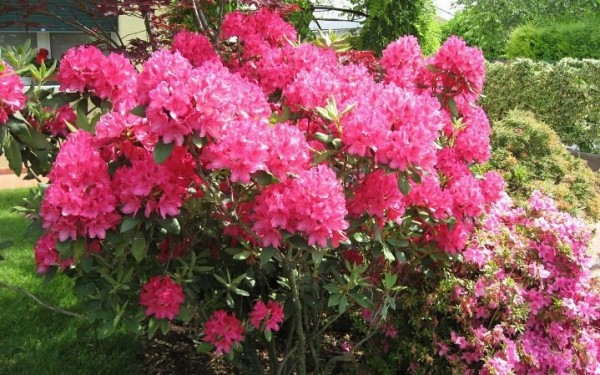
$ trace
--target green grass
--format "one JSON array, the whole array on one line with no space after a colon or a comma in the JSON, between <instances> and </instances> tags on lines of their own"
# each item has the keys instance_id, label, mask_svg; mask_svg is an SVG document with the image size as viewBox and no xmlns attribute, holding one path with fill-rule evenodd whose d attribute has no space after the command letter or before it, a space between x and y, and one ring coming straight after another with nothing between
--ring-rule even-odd
<instances>
[{"instance_id":1,"label":"green grass","mask_svg":"<svg viewBox=\"0 0 600 375\"><path fill-rule=\"evenodd\" d=\"M42 307L24 295L0 287L0 375L36 374L56 375L61 374L130 374L134 373L137 346L135 337L124 333L117 333L107 339L97 340L95 327L87 321L63 315ZM63 275L58 275L46 285L42 285L43 279L35 274L35 266L33 256L34 239L24 237L28 222L18 214L9 212L10 208L21 203L21 199L27 195L27 189L0 190L0 241L11 240L15 242L12 247L2 250L2 254L5 258L0 264L0 282L23 287L45 302L66 310L77 311L76 299L72 292L72 281Z\"/></svg>"}]
</instances>

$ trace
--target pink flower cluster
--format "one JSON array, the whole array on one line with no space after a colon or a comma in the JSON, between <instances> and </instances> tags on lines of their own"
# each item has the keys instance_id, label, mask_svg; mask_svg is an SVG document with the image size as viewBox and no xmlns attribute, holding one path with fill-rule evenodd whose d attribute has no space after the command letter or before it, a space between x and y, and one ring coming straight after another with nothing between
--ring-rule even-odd
<instances>
[{"instance_id":1,"label":"pink flower cluster","mask_svg":"<svg viewBox=\"0 0 600 375\"><path fill-rule=\"evenodd\" d=\"M151 131L161 137L165 143L183 144L184 137L195 132L202 136L207 135L216 139L221 139L221 133L228 123L235 120L267 121L270 113L270 109L260 88L236 74L232 74L219 61L209 61L194 69L189 62L177 52L158 51L144 65L138 81L141 104L147 104L146 115L149 122Z\"/></svg>"},{"instance_id":2,"label":"pink flower cluster","mask_svg":"<svg viewBox=\"0 0 600 375\"><path fill-rule=\"evenodd\" d=\"M69 135L64 143L49 175L50 185L45 193L40 212L43 226L47 231L57 233L60 241L64 241L69 238L76 240L78 236L103 239L107 230L114 227L120 220L120 215L116 212L117 198L113 191L107 165L93 145L93 137L87 132L80 131Z\"/></svg>"},{"instance_id":3,"label":"pink flower cluster","mask_svg":"<svg viewBox=\"0 0 600 375\"><path fill-rule=\"evenodd\" d=\"M216 310L204 325L204 335L203 340L215 346L217 354L228 353L231 351L233 345L242 341L244 337L244 328L242 324L237 318L235 313L228 314L225 310Z\"/></svg>"},{"instance_id":4,"label":"pink flower cluster","mask_svg":"<svg viewBox=\"0 0 600 375\"><path fill-rule=\"evenodd\" d=\"M268 186L256 197L251 216L253 223L253 228L263 240L263 246L280 246L282 236L280 229L293 234L298 233L305 234L309 245L317 244L322 247L337 247L340 240L345 238L344 230L348 228L348 222L344 219L347 214L343 189L333 170L325 166L320 166L301 172L298 178L281 183Z\"/></svg>"},{"instance_id":5,"label":"pink flower cluster","mask_svg":"<svg viewBox=\"0 0 600 375\"><path fill-rule=\"evenodd\" d=\"M76 125L77 116L73 110L70 105L66 104L58 108L54 111L50 108L45 109L52 114L52 117L44 123L44 126L42 130L48 133L53 136L58 136L65 137L68 135L69 131L67 124L67 122L72 125Z\"/></svg>"},{"instance_id":6,"label":"pink flower cluster","mask_svg":"<svg viewBox=\"0 0 600 375\"><path fill-rule=\"evenodd\" d=\"M110 100L118 111L126 111L136 106L136 86L137 72L129 60L120 54L112 53L106 56L95 46L81 46L67 51L61 60L59 72L57 77L62 90L83 92L87 90L99 98Z\"/></svg>"},{"instance_id":7,"label":"pink flower cluster","mask_svg":"<svg viewBox=\"0 0 600 375\"><path fill-rule=\"evenodd\" d=\"M600 334L596 328L600 318L600 297L597 281L592 278L586 247L591 234L584 222L558 210L550 198L534 191L525 210L513 207L505 200L498 203L490 213L484 225L470 241L469 250L464 253L466 259L474 264L480 271L480 276L472 281L465 280L455 288L455 301L460 307L459 318L463 331L453 333L450 347L444 343L443 355L458 369L465 373L475 373L475 369L482 365L482 374L591 374L600 372Z\"/></svg>"},{"instance_id":8,"label":"pink flower cluster","mask_svg":"<svg viewBox=\"0 0 600 375\"><path fill-rule=\"evenodd\" d=\"M295 175L308 168L309 156L309 147L304 136L297 128L284 124L280 124L274 127L268 127L262 122L245 120L229 122L223 129L220 140L208 145L202 152L202 159L206 162L205 167L210 170L227 168L231 171L231 182L237 182L248 183L252 173L259 171L269 171L276 177L283 181L287 179L289 174Z\"/></svg>"},{"instance_id":9,"label":"pink flower cluster","mask_svg":"<svg viewBox=\"0 0 600 375\"><path fill-rule=\"evenodd\" d=\"M26 102L26 97L24 94L24 86L20 78L9 65L0 60L0 125L4 124L8 121L8 117L13 113L23 108Z\"/></svg>"},{"instance_id":10,"label":"pink flower cluster","mask_svg":"<svg viewBox=\"0 0 600 375\"><path fill-rule=\"evenodd\" d=\"M117 169L113 176L112 185L121 205L120 208L121 212L135 216L141 211L145 217L149 217L153 214L157 214L164 218L178 215L182 204L187 193L187 188L191 186L195 179L195 164L193 158L185 148L177 146L173 151L169 159L160 165L155 164L151 152L141 149L129 159L129 165L125 165Z\"/></svg>"},{"instance_id":11,"label":"pink flower cluster","mask_svg":"<svg viewBox=\"0 0 600 375\"><path fill-rule=\"evenodd\" d=\"M181 305L185 298L181 285L176 283L168 276L154 276L140 289L139 304L146 307L146 316L153 316L158 319L166 319L173 320L180 310Z\"/></svg>"},{"instance_id":12,"label":"pink flower cluster","mask_svg":"<svg viewBox=\"0 0 600 375\"><path fill-rule=\"evenodd\" d=\"M255 304L249 316L249 322L255 329L260 330L264 324L264 332L278 331L283 321L284 316L283 312L283 308L280 303L270 300L265 304L263 301L259 300Z\"/></svg>"},{"instance_id":13,"label":"pink flower cluster","mask_svg":"<svg viewBox=\"0 0 600 375\"><path fill-rule=\"evenodd\" d=\"M172 50L178 52L190 62L194 67L198 67L209 61L218 61L219 57L216 53L207 37L202 34L191 32L184 30L175 35L172 46Z\"/></svg>"}]
</instances>

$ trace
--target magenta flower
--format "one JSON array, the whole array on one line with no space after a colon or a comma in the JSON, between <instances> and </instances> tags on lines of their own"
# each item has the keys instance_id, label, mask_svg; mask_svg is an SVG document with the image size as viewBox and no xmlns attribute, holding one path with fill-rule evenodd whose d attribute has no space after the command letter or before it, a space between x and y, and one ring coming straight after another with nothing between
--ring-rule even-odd
<instances>
[{"instance_id":1,"label":"magenta flower","mask_svg":"<svg viewBox=\"0 0 600 375\"><path fill-rule=\"evenodd\" d=\"M233 345L242 341L243 337L244 329L241 322L236 317L235 313L228 314L225 310L219 310L214 312L204 326L204 336L203 341L207 342L216 347L216 354L229 353Z\"/></svg>"},{"instance_id":2,"label":"magenta flower","mask_svg":"<svg viewBox=\"0 0 600 375\"><path fill-rule=\"evenodd\" d=\"M272 331L278 331L282 322L284 317L283 308L277 301L269 300L266 305L263 301L258 300L255 304L249 318L250 324L258 330L264 322L264 331L268 333Z\"/></svg>"},{"instance_id":3,"label":"magenta flower","mask_svg":"<svg viewBox=\"0 0 600 375\"><path fill-rule=\"evenodd\" d=\"M159 319L166 319L173 320L179 312L181 305L185 299L182 287L176 283L168 276L153 276L142 288L140 292L139 304L146 307L146 316L154 316Z\"/></svg>"}]
</instances>

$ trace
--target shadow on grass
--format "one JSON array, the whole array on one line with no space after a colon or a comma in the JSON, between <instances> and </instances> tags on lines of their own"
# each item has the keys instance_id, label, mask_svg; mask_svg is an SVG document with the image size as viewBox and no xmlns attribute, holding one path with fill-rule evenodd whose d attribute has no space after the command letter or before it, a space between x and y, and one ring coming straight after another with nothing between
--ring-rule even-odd
<instances>
[{"instance_id":1,"label":"shadow on grass","mask_svg":"<svg viewBox=\"0 0 600 375\"><path fill-rule=\"evenodd\" d=\"M24 295L5 289L0 289L0 374L20 375L39 374L55 375L70 374L135 374L137 344L136 337L119 331L105 340L97 340L95 326L89 322L60 314L42 307ZM33 254L34 238L24 238L28 222L18 214L9 212L9 208L21 203L21 199L27 195L27 190L0 191L0 241L10 240L14 241L13 247L1 251L6 260L0 262L0 281L8 284L23 287L47 303L69 310L76 310L76 300L72 291L72 281L62 275L58 275L46 285L42 285L42 278L35 274Z\"/></svg>"}]
</instances>

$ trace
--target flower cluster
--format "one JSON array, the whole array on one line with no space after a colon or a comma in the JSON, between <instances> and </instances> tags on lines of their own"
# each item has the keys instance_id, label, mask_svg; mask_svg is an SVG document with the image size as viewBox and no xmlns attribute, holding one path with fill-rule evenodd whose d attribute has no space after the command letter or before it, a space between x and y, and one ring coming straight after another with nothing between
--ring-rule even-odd
<instances>
[{"instance_id":1,"label":"flower cluster","mask_svg":"<svg viewBox=\"0 0 600 375\"><path fill-rule=\"evenodd\" d=\"M278 331L283 321L284 316L283 311L283 307L277 301L270 300L265 304L264 302L259 300L255 304L249 316L249 322L255 329L260 330L264 324L264 330L267 334L272 331Z\"/></svg>"},{"instance_id":2,"label":"flower cluster","mask_svg":"<svg viewBox=\"0 0 600 375\"><path fill-rule=\"evenodd\" d=\"M116 109L126 111L136 106L136 86L137 72L129 60L116 52L106 56L96 47L92 46L82 46L68 50L62 58L57 78L62 90L83 92L87 90L101 99L111 100Z\"/></svg>"},{"instance_id":3,"label":"flower cluster","mask_svg":"<svg viewBox=\"0 0 600 375\"><path fill-rule=\"evenodd\" d=\"M0 125L4 124L8 121L8 117L13 113L19 110L25 106L26 98L24 94L24 86L19 76L15 73L13 69L2 61L0 61Z\"/></svg>"},{"instance_id":4,"label":"flower cluster","mask_svg":"<svg viewBox=\"0 0 600 375\"><path fill-rule=\"evenodd\" d=\"M454 299L460 307L458 316L463 332L453 332L449 343L440 343L440 354L444 356L458 369L465 373L474 373L474 369L482 366L481 374L502 374L595 373L600 371L600 335L594 326L600 317L600 297L595 289L589 266L589 258L586 252L586 245L590 238L590 233L584 222L558 210L551 199L534 191L526 209L511 207L510 200L505 200L494 206L484 225L470 241L465 257L480 270L480 276L473 280L464 280L455 287Z\"/></svg>"},{"instance_id":5,"label":"flower cluster","mask_svg":"<svg viewBox=\"0 0 600 375\"><path fill-rule=\"evenodd\" d=\"M312 169L301 172L298 178L281 183L268 186L256 197L251 218L254 223L252 227L263 240L263 246L273 245L278 248L282 238L281 229L293 234L301 233L306 235L309 245L317 244L322 247L332 246L337 248L339 241L345 238L344 230L348 227L348 222L344 219L347 214L343 190L333 170L325 166L319 166Z\"/></svg>"},{"instance_id":6,"label":"flower cluster","mask_svg":"<svg viewBox=\"0 0 600 375\"><path fill-rule=\"evenodd\" d=\"M215 346L217 354L228 353L231 351L233 345L242 341L244 336L244 328L242 324L237 318L235 313L228 314L225 310L216 310L205 323L203 331L204 335L203 340Z\"/></svg>"},{"instance_id":7,"label":"flower cluster","mask_svg":"<svg viewBox=\"0 0 600 375\"><path fill-rule=\"evenodd\" d=\"M57 233L60 241L68 239L76 240L78 236L103 239L109 229L114 227L120 220L120 215L116 212L117 198L113 191L107 165L93 145L93 137L87 132L80 131L69 135L64 143L49 175L50 186L45 193L40 212L43 226L47 231Z\"/></svg>"},{"instance_id":8,"label":"flower cluster","mask_svg":"<svg viewBox=\"0 0 600 375\"><path fill-rule=\"evenodd\" d=\"M159 319L166 319L173 320L178 313L185 297L181 285L177 284L168 276L154 276L140 289L139 304L146 307L146 316L153 316Z\"/></svg>"}]
</instances>

